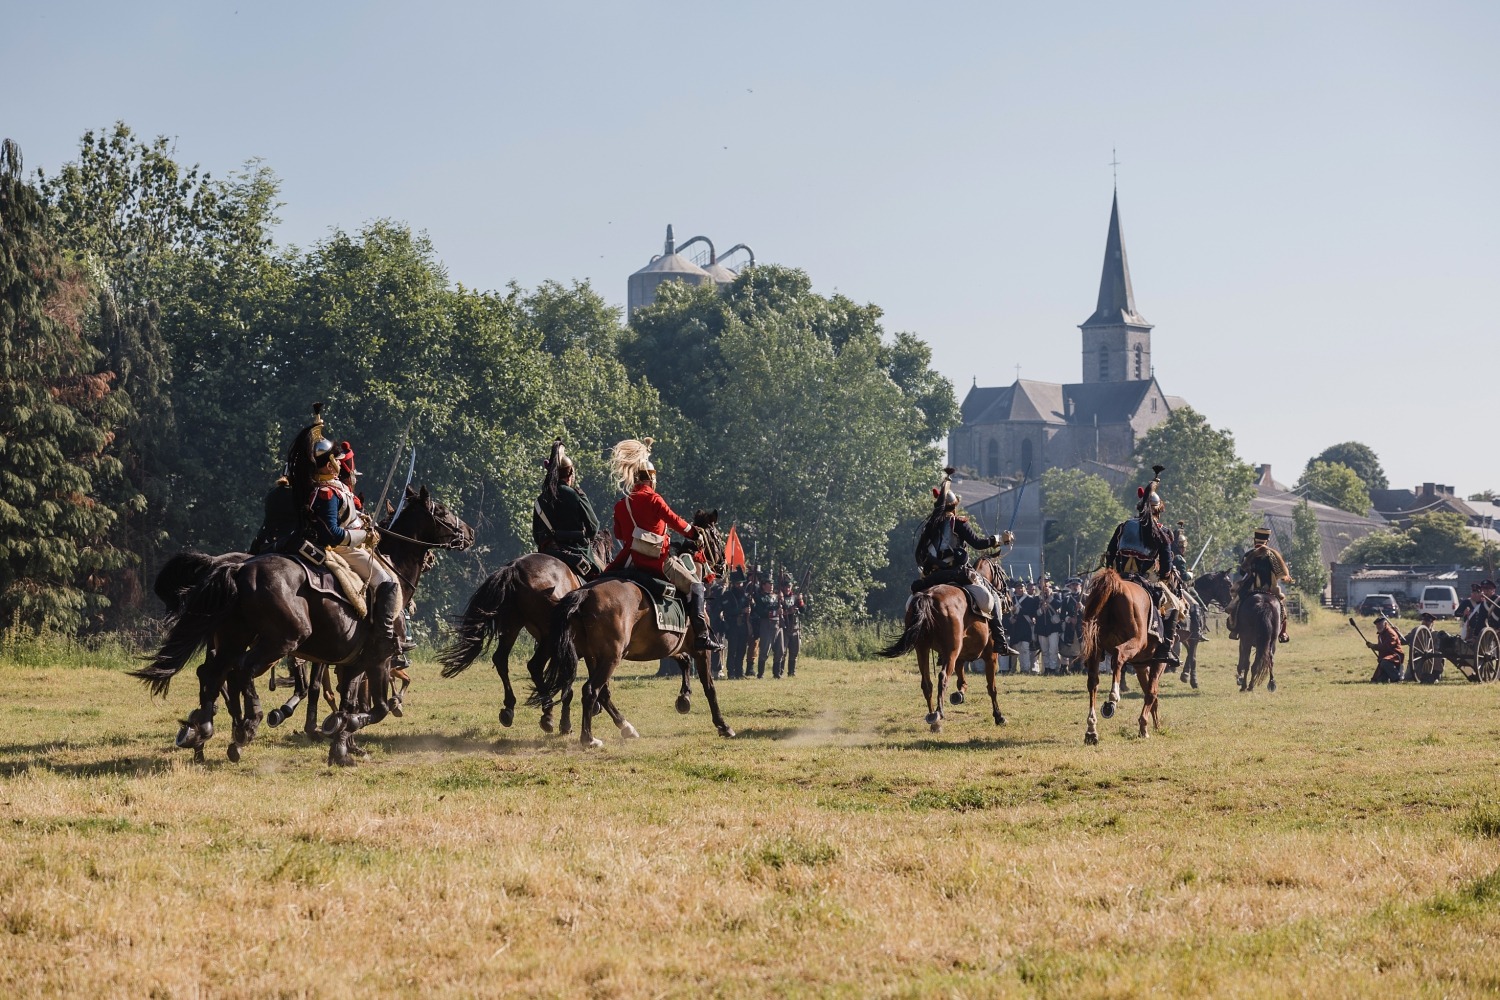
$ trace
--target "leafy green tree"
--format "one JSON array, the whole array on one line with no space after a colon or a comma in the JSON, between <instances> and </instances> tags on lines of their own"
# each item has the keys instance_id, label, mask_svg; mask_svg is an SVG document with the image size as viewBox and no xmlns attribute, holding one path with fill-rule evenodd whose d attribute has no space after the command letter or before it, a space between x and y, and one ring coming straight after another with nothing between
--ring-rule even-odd
<instances>
[{"instance_id":1,"label":"leafy green tree","mask_svg":"<svg viewBox=\"0 0 1500 1000\"><path fill-rule=\"evenodd\" d=\"M1093 565L1098 555L1103 553L1116 526L1131 515L1104 478L1074 469L1049 469L1042 474L1041 482L1043 516L1051 523L1043 560L1055 580L1065 579L1071 567L1074 572Z\"/></svg>"},{"instance_id":2,"label":"leafy green tree","mask_svg":"<svg viewBox=\"0 0 1500 1000\"><path fill-rule=\"evenodd\" d=\"M1339 557L1339 562L1355 564L1396 564L1477 566L1485 564L1490 557L1481 539L1467 527L1467 520L1461 515L1449 511L1415 515L1410 526L1402 531L1372 533L1355 541Z\"/></svg>"},{"instance_id":3,"label":"leafy green tree","mask_svg":"<svg viewBox=\"0 0 1500 1000\"><path fill-rule=\"evenodd\" d=\"M1306 498L1363 516L1368 515L1371 505L1368 488L1352 468L1340 463L1314 461L1308 465L1295 489Z\"/></svg>"},{"instance_id":4,"label":"leafy green tree","mask_svg":"<svg viewBox=\"0 0 1500 1000\"><path fill-rule=\"evenodd\" d=\"M1307 500L1303 499L1293 510L1293 538L1287 554L1288 566L1296 586L1302 593L1315 597L1321 593L1328 583L1328 572L1322 561L1322 552L1318 521Z\"/></svg>"},{"instance_id":5,"label":"leafy green tree","mask_svg":"<svg viewBox=\"0 0 1500 1000\"><path fill-rule=\"evenodd\" d=\"M103 357L90 341L86 324L91 320L92 291L87 281L64 261L49 235L44 203L35 188L23 181L20 150L8 139L0 148L0 621L74 629L94 619L109 604L98 586L130 559L110 542L121 508L100 501L99 492L120 479L121 466L109 448L126 408L113 386L115 374L100 367ZM116 498L126 508L137 499L127 494Z\"/></svg>"},{"instance_id":6,"label":"leafy green tree","mask_svg":"<svg viewBox=\"0 0 1500 1000\"><path fill-rule=\"evenodd\" d=\"M1363 443L1351 441L1330 446L1308 462L1307 469L1318 463L1345 465L1357 475L1368 491L1388 489L1387 478L1373 449Z\"/></svg>"},{"instance_id":7,"label":"leafy green tree","mask_svg":"<svg viewBox=\"0 0 1500 1000\"><path fill-rule=\"evenodd\" d=\"M1231 433L1214 429L1200 413L1186 407L1173 411L1166 421L1149 430L1137 446L1136 453L1142 464L1136 480L1142 485L1150 479L1152 464L1167 466L1162 478L1162 495L1167 507L1167 521L1183 519L1194 534L1211 543L1202 570L1225 568L1236 545L1243 545L1254 523L1249 504L1254 495L1255 469L1238 458ZM1128 499L1134 505L1134 486Z\"/></svg>"}]
</instances>

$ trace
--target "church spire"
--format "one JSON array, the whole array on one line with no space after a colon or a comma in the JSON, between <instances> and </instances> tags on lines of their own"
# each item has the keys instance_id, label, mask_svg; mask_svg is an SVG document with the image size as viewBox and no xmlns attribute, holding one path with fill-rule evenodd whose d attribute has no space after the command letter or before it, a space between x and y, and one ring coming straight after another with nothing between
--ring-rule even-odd
<instances>
[{"instance_id":1,"label":"church spire","mask_svg":"<svg viewBox=\"0 0 1500 1000\"><path fill-rule=\"evenodd\" d=\"M1130 325L1149 327L1150 325L1136 310L1128 265L1119 218L1117 191L1113 199L1096 311L1081 327Z\"/></svg>"}]
</instances>

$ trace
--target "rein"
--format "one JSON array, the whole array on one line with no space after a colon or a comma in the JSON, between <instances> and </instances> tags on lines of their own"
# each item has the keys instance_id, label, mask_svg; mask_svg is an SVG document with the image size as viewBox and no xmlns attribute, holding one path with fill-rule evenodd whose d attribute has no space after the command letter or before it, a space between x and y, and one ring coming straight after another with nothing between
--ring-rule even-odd
<instances>
[{"instance_id":1,"label":"rein","mask_svg":"<svg viewBox=\"0 0 1500 1000\"><path fill-rule=\"evenodd\" d=\"M454 538L444 542L430 542L409 537L395 532L387 528L377 527L376 531L383 538L391 538L412 545L428 549L437 549L460 550L459 546L455 544L458 538Z\"/></svg>"}]
</instances>

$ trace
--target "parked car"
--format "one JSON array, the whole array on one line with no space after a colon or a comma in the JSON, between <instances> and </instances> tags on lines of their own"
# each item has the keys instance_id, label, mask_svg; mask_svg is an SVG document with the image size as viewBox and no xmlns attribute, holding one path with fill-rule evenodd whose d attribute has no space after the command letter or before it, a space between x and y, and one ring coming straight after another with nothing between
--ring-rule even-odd
<instances>
[{"instance_id":1,"label":"parked car","mask_svg":"<svg viewBox=\"0 0 1500 1000\"><path fill-rule=\"evenodd\" d=\"M1436 618L1445 619L1455 615L1458 607L1458 596L1455 587L1444 585L1432 585L1424 587L1418 611L1431 614Z\"/></svg>"},{"instance_id":2,"label":"parked car","mask_svg":"<svg viewBox=\"0 0 1500 1000\"><path fill-rule=\"evenodd\" d=\"M1357 614L1373 616L1378 615L1395 616L1399 614L1399 608L1396 598L1390 594L1381 593L1368 595L1361 601L1357 609Z\"/></svg>"}]
</instances>

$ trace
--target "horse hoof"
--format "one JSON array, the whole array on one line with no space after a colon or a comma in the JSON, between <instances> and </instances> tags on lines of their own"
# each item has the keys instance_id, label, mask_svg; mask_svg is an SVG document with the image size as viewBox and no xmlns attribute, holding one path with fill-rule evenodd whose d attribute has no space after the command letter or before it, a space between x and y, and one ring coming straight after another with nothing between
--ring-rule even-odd
<instances>
[{"instance_id":1,"label":"horse hoof","mask_svg":"<svg viewBox=\"0 0 1500 1000\"><path fill-rule=\"evenodd\" d=\"M639 734L636 728L626 720L620 727L620 732L623 739L639 739Z\"/></svg>"},{"instance_id":2,"label":"horse hoof","mask_svg":"<svg viewBox=\"0 0 1500 1000\"><path fill-rule=\"evenodd\" d=\"M1190 685L1192 689L1196 690L1199 688L1199 684L1195 675L1191 680Z\"/></svg>"},{"instance_id":3,"label":"horse hoof","mask_svg":"<svg viewBox=\"0 0 1500 1000\"><path fill-rule=\"evenodd\" d=\"M543 732L550 734L555 731L555 727L553 719L548 716L543 716L539 721L539 725Z\"/></svg>"},{"instance_id":4,"label":"horse hoof","mask_svg":"<svg viewBox=\"0 0 1500 1000\"><path fill-rule=\"evenodd\" d=\"M691 709L691 704L690 697L686 695L680 695L676 698L675 705L676 711L680 714L688 714Z\"/></svg>"},{"instance_id":5,"label":"horse hoof","mask_svg":"<svg viewBox=\"0 0 1500 1000\"><path fill-rule=\"evenodd\" d=\"M502 708L499 713L499 721L503 727L510 728L513 724L515 711L511 708Z\"/></svg>"},{"instance_id":6,"label":"horse hoof","mask_svg":"<svg viewBox=\"0 0 1500 1000\"><path fill-rule=\"evenodd\" d=\"M401 701L399 698L393 698L388 701L387 705L388 713L398 718L404 717Z\"/></svg>"},{"instance_id":7,"label":"horse hoof","mask_svg":"<svg viewBox=\"0 0 1500 1000\"><path fill-rule=\"evenodd\" d=\"M1093 746L1098 744L1099 740L1098 734L1095 732L1086 732L1084 740L1085 745Z\"/></svg>"},{"instance_id":8,"label":"horse hoof","mask_svg":"<svg viewBox=\"0 0 1500 1000\"><path fill-rule=\"evenodd\" d=\"M179 749L189 748L192 744L192 728L187 725L181 726L177 735L174 740L174 745Z\"/></svg>"},{"instance_id":9,"label":"horse hoof","mask_svg":"<svg viewBox=\"0 0 1500 1000\"><path fill-rule=\"evenodd\" d=\"M930 724L930 732L935 733L940 733L942 729L942 723L938 721Z\"/></svg>"},{"instance_id":10,"label":"horse hoof","mask_svg":"<svg viewBox=\"0 0 1500 1000\"><path fill-rule=\"evenodd\" d=\"M320 727L320 732L326 736L332 736L337 734L344 729L346 721L342 712L333 712L323 722Z\"/></svg>"},{"instance_id":11,"label":"horse hoof","mask_svg":"<svg viewBox=\"0 0 1500 1000\"><path fill-rule=\"evenodd\" d=\"M728 739L735 738L736 734L732 728L726 724L718 725L717 727L718 732L721 737Z\"/></svg>"},{"instance_id":12,"label":"horse hoof","mask_svg":"<svg viewBox=\"0 0 1500 1000\"><path fill-rule=\"evenodd\" d=\"M285 718L280 709L273 709L267 716L267 722L270 727L275 728L281 725Z\"/></svg>"},{"instance_id":13,"label":"horse hoof","mask_svg":"<svg viewBox=\"0 0 1500 1000\"><path fill-rule=\"evenodd\" d=\"M205 758L204 747L200 744L193 747L193 760L198 763L204 762Z\"/></svg>"},{"instance_id":14,"label":"horse hoof","mask_svg":"<svg viewBox=\"0 0 1500 1000\"><path fill-rule=\"evenodd\" d=\"M950 694L950 703L954 705L960 705L964 703L965 699L965 693L960 690L956 690Z\"/></svg>"},{"instance_id":15,"label":"horse hoof","mask_svg":"<svg viewBox=\"0 0 1500 1000\"><path fill-rule=\"evenodd\" d=\"M1100 713L1104 719L1111 719L1115 713L1115 703L1107 701L1100 707Z\"/></svg>"},{"instance_id":16,"label":"horse hoof","mask_svg":"<svg viewBox=\"0 0 1500 1000\"><path fill-rule=\"evenodd\" d=\"M1002 726L1006 724L1006 720L1001 712L995 712L993 715L994 724L997 726Z\"/></svg>"},{"instance_id":17,"label":"horse hoof","mask_svg":"<svg viewBox=\"0 0 1500 1000\"><path fill-rule=\"evenodd\" d=\"M1275 692L1277 688L1276 681L1273 679L1268 682L1267 687L1267 692Z\"/></svg>"},{"instance_id":18,"label":"horse hoof","mask_svg":"<svg viewBox=\"0 0 1500 1000\"><path fill-rule=\"evenodd\" d=\"M232 763L238 764L241 759L241 751L238 743L231 742L228 746L226 752L228 760Z\"/></svg>"},{"instance_id":19,"label":"horse hoof","mask_svg":"<svg viewBox=\"0 0 1500 1000\"><path fill-rule=\"evenodd\" d=\"M936 725L940 718L937 712L929 712L924 718L925 722L930 725Z\"/></svg>"},{"instance_id":20,"label":"horse hoof","mask_svg":"<svg viewBox=\"0 0 1500 1000\"><path fill-rule=\"evenodd\" d=\"M1149 731L1147 726L1143 723L1139 726L1139 738L1143 740L1149 738Z\"/></svg>"},{"instance_id":21,"label":"horse hoof","mask_svg":"<svg viewBox=\"0 0 1500 1000\"><path fill-rule=\"evenodd\" d=\"M604 747L603 741L595 737L591 737L586 740L581 741L581 744L584 749L596 749Z\"/></svg>"},{"instance_id":22,"label":"horse hoof","mask_svg":"<svg viewBox=\"0 0 1500 1000\"><path fill-rule=\"evenodd\" d=\"M351 741L349 745L349 749L350 753L358 757L363 758L370 756L370 751L362 747L355 744Z\"/></svg>"},{"instance_id":23,"label":"horse hoof","mask_svg":"<svg viewBox=\"0 0 1500 1000\"><path fill-rule=\"evenodd\" d=\"M1183 670L1179 676L1179 681L1182 683L1187 683L1190 676L1188 670Z\"/></svg>"}]
</instances>

